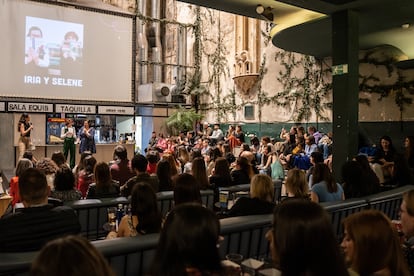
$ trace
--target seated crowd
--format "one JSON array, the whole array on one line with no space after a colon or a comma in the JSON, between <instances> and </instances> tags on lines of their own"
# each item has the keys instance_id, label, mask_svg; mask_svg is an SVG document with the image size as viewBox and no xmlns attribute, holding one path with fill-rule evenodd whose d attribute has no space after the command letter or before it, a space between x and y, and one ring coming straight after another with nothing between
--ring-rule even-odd
<instances>
[{"instance_id":1,"label":"seated crowd","mask_svg":"<svg viewBox=\"0 0 414 276\"><path fill-rule=\"evenodd\" d=\"M225 135L217 123L213 129L205 123L202 130L167 138L154 132L144 155L136 153L130 161L125 147L119 145L114 148L114 160L96 160L92 153L83 152L79 162L72 171L59 153L37 161L23 158L18 161L15 175L10 182L11 205L0 220L0 251L6 252L42 250L32 267L32 275L42 275L47 272L58 273L62 268L44 265L52 259L67 258L77 253L94 256L95 265L101 265L102 273L89 275L112 275L110 268L88 242L74 235L80 234L80 224L74 211L65 205L56 207L47 203L49 198L55 198L65 203L78 200L125 197L130 201L130 210L120 221L117 231L110 231L107 238L131 237L153 233L161 233L151 275L238 275L222 265L218 253L220 226L218 220L225 217L265 214L274 214L272 230L267 233L275 268L283 275L408 275L414 272L414 191L404 194L401 210L402 232L407 239L400 243L395 228L389 219L379 211L364 211L348 216L344 222L344 237L341 245L337 244L327 213L318 203L361 197L379 192L384 185L399 186L413 183L412 168L408 161L414 156L409 154L411 139L406 139L407 155L396 154L389 137L381 137L379 148L373 156L364 153L345 163L341 173L343 183L336 183L331 170L332 154L332 134L323 135L314 128L293 127L288 131L282 130L279 142L273 143L269 137L251 138L251 145L246 144L241 126L231 127ZM200 190L213 190L215 202L219 203L220 190L240 184L250 184L250 197L240 196L228 210L221 209L219 204L214 211L203 207ZM174 195L174 208L163 218L157 204L157 192L172 191ZM274 196L276 181L283 181L282 200ZM52 256L58 248L60 253Z\"/></svg>"}]
</instances>

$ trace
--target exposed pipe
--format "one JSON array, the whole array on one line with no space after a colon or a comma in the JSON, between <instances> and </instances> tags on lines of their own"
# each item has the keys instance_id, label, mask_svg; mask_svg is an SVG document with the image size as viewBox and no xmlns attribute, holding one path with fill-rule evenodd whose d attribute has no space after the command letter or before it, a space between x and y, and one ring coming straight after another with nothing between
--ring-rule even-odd
<instances>
[{"instance_id":1,"label":"exposed pipe","mask_svg":"<svg viewBox=\"0 0 414 276\"><path fill-rule=\"evenodd\" d=\"M187 62L187 29L184 27L179 27L178 31L177 42L177 64L179 65L176 69L176 82L177 86L179 86L181 82L185 80L186 72L186 70L184 66L186 66Z\"/></svg>"},{"instance_id":2,"label":"exposed pipe","mask_svg":"<svg viewBox=\"0 0 414 276\"><path fill-rule=\"evenodd\" d=\"M148 44L146 36L146 33L143 22L142 20L137 20L137 37L138 57L138 61L148 61ZM138 68L138 75L137 77L138 85L148 83L148 70L147 65L144 64L140 64ZM137 0L137 8L139 12L143 15L145 15L146 11L146 0Z\"/></svg>"},{"instance_id":3,"label":"exposed pipe","mask_svg":"<svg viewBox=\"0 0 414 276\"><path fill-rule=\"evenodd\" d=\"M150 43L152 48L152 58L153 62L158 63L162 63L162 48L160 36L160 22L155 20L152 24L151 39ZM151 17L155 19L161 19L161 0L152 0L151 3L152 4L151 9ZM153 80L155 83L162 82L162 66L158 64L154 64L153 76Z\"/></svg>"}]
</instances>

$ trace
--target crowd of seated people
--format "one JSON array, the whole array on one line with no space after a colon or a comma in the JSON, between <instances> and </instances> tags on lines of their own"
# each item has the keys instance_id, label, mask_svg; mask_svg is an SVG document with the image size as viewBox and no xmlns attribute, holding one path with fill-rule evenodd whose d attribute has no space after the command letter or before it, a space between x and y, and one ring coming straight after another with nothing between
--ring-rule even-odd
<instances>
[{"instance_id":1,"label":"crowd of seated people","mask_svg":"<svg viewBox=\"0 0 414 276\"><path fill-rule=\"evenodd\" d=\"M112 232L107 236L113 238L129 237L161 232L161 236L171 236L165 226L173 223L179 206L185 206L190 203L203 209L200 190L210 189L215 191L215 202L217 202L219 189L241 184L250 184L250 197L240 197L235 203L232 208L223 214L216 214L215 219L227 216L238 216L274 213L274 229L271 234L270 241L275 250L274 259L277 268L285 275L298 275L294 273L316 273L317 268L308 262L304 263L301 271L291 271L290 251L280 241L293 238L280 226L286 224L293 229L302 223L316 229L309 229L310 237L314 231L327 231L322 227L327 223L325 214L317 203L367 196L379 191L380 182L365 155L357 155L355 159L343 165L342 174L343 183L337 183L328 165L324 163L323 153L317 145L317 141L323 141L324 136L316 134L317 130L292 129L283 135L286 141L276 145L267 137L263 137L258 144L234 143L232 148L240 146L240 154L236 156L231 152L223 150L228 144L223 137L212 141L213 131L208 135L209 129L205 128L193 139L188 139L188 134L175 138L159 136L154 138L156 142L148 146L146 155L134 154L130 162L125 148L121 145L114 147L114 160L98 160L90 153L83 154L80 162L73 170L56 154L56 159L41 158L38 162L39 168L32 169L33 163L24 159L19 160L14 186L17 192L10 193L27 208L6 214L0 221L0 230L17 220L20 228L19 217L27 217L36 213L36 218L50 213L48 221L56 219L56 226L63 222L57 219L57 214L66 220L61 233L55 233L46 238L39 234L39 240L24 249L40 249L48 240L59 236L80 233L79 224L73 211L67 207L55 207L47 205L47 196L57 198L65 202L88 198L112 198L123 196L130 200L131 211L122 218L117 232ZM37 177L47 184L41 199L37 199L32 203L22 196L25 178L20 177L27 171L33 173L33 169L40 174ZM414 217L414 205L406 194L401 208L403 231L408 239L404 244L405 248L414 248L410 239L414 234L409 228L411 221L406 218ZM331 267L321 274L314 275L347 275L344 260L337 259L337 248L331 245L330 234L326 234L325 244L329 247L323 254L333 254L335 261ZM157 192L173 191L174 207L163 219L157 204ZM191 260L178 269L193 273L208 271L221 273L222 266L205 266ZM27 241L26 239L16 242L17 237L25 233L17 231L15 235L7 240L0 239L0 244L13 251ZM283 195L289 200L284 200L280 203L274 200L274 180L284 180L285 191ZM344 225L348 243L351 239L355 247L359 241L350 218ZM365 275L358 263L358 254L354 252L354 256L347 256L346 261L351 268L350 272ZM398 179L398 157L394 158L393 164L388 164L379 157L377 162L384 162L382 169L388 170L391 165L391 179ZM294 159L307 156L310 165L307 170L295 165ZM322 224L320 229L308 221L311 217ZM169 275L165 270L154 269L154 275ZM378 267L378 271L388 269L393 276L394 267ZM310 245L310 241L300 240L296 246ZM388 152L384 146L385 155L392 153L388 144ZM219 134L219 125L215 125L214 130ZM236 130L230 129L233 133L231 137L236 137ZM49 229L41 228L47 234L51 233ZM279 174L272 174L274 168L278 170ZM298 210L302 210L306 217L302 217ZM53 179L52 185L48 184L48 179ZM164 258L164 253L158 253L160 258ZM401 265L402 271L400 275L406 275ZM201 212L200 216L210 216ZM391 247L391 239L386 246ZM347 247L344 238L343 247ZM40 213L33 211L42 209ZM25 221L33 222L31 218ZM318 243L313 241L312 246Z\"/></svg>"}]
</instances>

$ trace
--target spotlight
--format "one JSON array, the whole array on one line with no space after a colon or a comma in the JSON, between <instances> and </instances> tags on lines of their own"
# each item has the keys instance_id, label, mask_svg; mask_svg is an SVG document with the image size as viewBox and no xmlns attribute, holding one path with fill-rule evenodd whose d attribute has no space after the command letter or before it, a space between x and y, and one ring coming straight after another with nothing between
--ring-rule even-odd
<instances>
[{"instance_id":1,"label":"spotlight","mask_svg":"<svg viewBox=\"0 0 414 276\"><path fill-rule=\"evenodd\" d=\"M256 10L257 14L261 15L263 17L267 20L273 22L274 18L273 9L270 7L266 7L266 9L263 5L259 4L258 6L257 4Z\"/></svg>"}]
</instances>

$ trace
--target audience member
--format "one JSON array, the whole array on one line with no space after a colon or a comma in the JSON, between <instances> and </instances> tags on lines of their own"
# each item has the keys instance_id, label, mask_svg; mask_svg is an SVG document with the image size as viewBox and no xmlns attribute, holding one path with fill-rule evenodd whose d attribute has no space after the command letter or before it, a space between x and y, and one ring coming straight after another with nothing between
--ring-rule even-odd
<instances>
[{"instance_id":1,"label":"audience member","mask_svg":"<svg viewBox=\"0 0 414 276\"><path fill-rule=\"evenodd\" d=\"M132 168L136 175L128 180L121 188L121 195L128 198L131 194L134 185L135 185L139 182L144 182L149 184L154 189L154 193L159 191L159 184L157 176L147 174L147 170L148 162L146 158L142 154L138 154L134 156L131 162Z\"/></svg>"},{"instance_id":2,"label":"audience member","mask_svg":"<svg viewBox=\"0 0 414 276\"><path fill-rule=\"evenodd\" d=\"M77 189L82 193L82 197L85 198L88 190L89 189L89 185L95 182L94 169L96 165L97 161L92 155L89 155L84 158L83 164L83 168L80 172L78 178L77 185Z\"/></svg>"},{"instance_id":3,"label":"audience member","mask_svg":"<svg viewBox=\"0 0 414 276\"><path fill-rule=\"evenodd\" d=\"M405 140L404 141L404 149L405 157L412 172L414 172L414 136L406 136Z\"/></svg>"},{"instance_id":4,"label":"audience member","mask_svg":"<svg viewBox=\"0 0 414 276\"><path fill-rule=\"evenodd\" d=\"M285 182L286 192L287 198L292 199L292 198L301 199L310 199L308 184L306 180L306 176L304 171L297 168L292 168L294 169L289 170L287 174L287 177Z\"/></svg>"},{"instance_id":5,"label":"audience member","mask_svg":"<svg viewBox=\"0 0 414 276\"><path fill-rule=\"evenodd\" d=\"M32 264L30 274L32 276L58 275L61 276L115 276L106 259L89 241L82 237L78 236L66 236L68 237L61 238L48 242L44 248L38 254Z\"/></svg>"},{"instance_id":6,"label":"audience member","mask_svg":"<svg viewBox=\"0 0 414 276\"><path fill-rule=\"evenodd\" d=\"M160 153L156 150L149 150L151 151L147 151L146 157L148 161L147 169L147 173L151 175L154 174L156 174L157 169L157 165L160 160Z\"/></svg>"},{"instance_id":7,"label":"audience member","mask_svg":"<svg viewBox=\"0 0 414 276\"><path fill-rule=\"evenodd\" d=\"M197 203L201 205L202 203L200 191L196 178L192 174L183 173L173 178L174 190L173 188L174 198L174 205L176 206L181 204L190 202L191 203Z\"/></svg>"},{"instance_id":8,"label":"audience member","mask_svg":"<svg viewBox=\"0 0 414 276\"><path fill-rule=\"evenodd\" d=\"M119 181L120 186L124 185L128 180L134 176L135 176L134 172L132 171L130 162L128 158L128 153L126 148L122 145L118 145L114 148L113 159L116 161L110 167L110 172L113 180Z\"/></svg>"},{"instance_id":9,"label":"audience member","mask_svg":"<svg viewBox=\"0 0 414 276\"><path fill-rule=\"evenodd\" d=\"M366 171L362 169L359 163L355 161L348 161L343 164L341 172L343 182L343 187L345 198L349 199L350 198L355 198L367 196L372 194L378 192L378 183L372 182L370 177Z\"/></svg>"},{"instance_id":10,"label":"audience member","mask_svg":"<svg viewBox=\"0 0 414 276\"><path fill-rule=\"evenodd\" d=\"M211 171L213 170L217 158L222 157L222 153L218 147L215 146L211 148L211 149L208 156L207 155L205 159L206 163L207 167L206 166L207 175L211 175Z\"/></svg>"},{"instance_id":11,"label":"audience member","mask_svg":"<svg viewBox=\"0 0 414 276\"><path fill-rule=\"evenodd\" d=\"M231 174L233 185L246 184L250 183L250 176L253 169L252 168L247 158L243 157L238 157L236 161L236 165L234 169L231 172Z\"/></svg>"},{"instance_id":12,"label":"audience member","mask_svg":"<svg viewBox=\"0 0 414 276\"><path fill-rule=\"evenodd\" d=\"M335 182L335 180L328 166L322 163L319 163L314 166L314 171L312 177L312 182L313 184L311 188L311 200L315 202L326 202L344 200L345 198L343 189L341 185Z\"/></svg>"},{"instance_id":13,"label":"audience member","mask_svg":"<svg viewBox=\"0 0 414 276\"><path fill-rule=\"evenodd\" d=\"M226 216L242 216L251 215L268 214L272 213L275 206L273 202L274 194L274 189L272 179L267 175L262 174L258 174L253 177L251 181L250 188L250 197L240 197L228 212Z\"/></svg>"},{"instance_id":14,"label":"audience member","mask_svg":"<svg viewBox=\"0 0 414 276\"><path fill-rule=\"evenodd\" d=\"M51 190L53 187L53 185L56 171L58 170L58 167L54 161L50 158L44 157L45 158L41 158L36 164L36 168L42 172L46 175L47 182Z\"/></svg>"},{"instance_id":15,"label":"audience member","mask_svg":"<svg viewBox=\"0 0 414 276\"><path fill-rule=\"evenodd\" d=\"M171 172L172 176L179 175L177 174L181 173L180 168L181 170L181 164L176 160L175 156L171 153L164 153L161 159L167 160L170 164L171 168Z\"/></svg>"},{"instance_id":16,"label":"audience member","mask_svg":"<svg viewBox=\"0 0 414 276\"><path fill-rule=\"evenodd\" d=\"M360 275L399 275L404 276L409 274L399 243L397 233L390 220L381 211L373 210L364 210L350 215L343 221L344 231L344 237L341 245L345 254L345 261L350 265L350 270L354 271Z\"/></svg>"},{"instance_id":17,"label":"audience member","mask_svg":"<svg viewBox=\"0 0 414 276\"><path fill-rule=\"evenodd\" d=\"M167 217L160 235L158 246L153 261L151 276L200 275L224 275L218 248L220 229L220 225L218 219L212 211L198 205L185 204L175 207Z\"/></svg>"},{"instance_id":18,"label":"audience member","mask_svg":"<svg viewBox=\"0 0 414 276\"><path fill-rule=\"evenodd\" d=\"M378 178L374 171L372 169L369 163L367 155L363 154L359 154L354 158L357 163L361 166L362 170L366 173L370 183L374 183L374 191L377 192L379 191L380 183Z\"/></svg>"},{"instance_id":19,"label":"audience member","mask_svg":"<svg viewBox=\"0 0 414 276\"><path fill-rule=\"evenodd\" d=\"M21 201L19 191L19 176L25 171L29 168L33 168L33 164L30 160L25 158L21 158L18 162L16 167L15 176L11 178L9 185L10 189L9 190L9 194L12 198L12 202L11 203L14 208L15 204L20 202Z\"/></svg>"},{"instance_id":20,"label":"audience member","mask_svg":"<svg viewBox=\"0 0 414 276\"><path fill-rule=\"evenodd\" d=\"M214 145L219 141L223 140L224 138L224 134L222 130L220 128L220 124L214 124L213 129L211 136L208 136L208 137L210 140L212 145Z\"/></svg>"},{"instance_id":21,"label":"audience member","mask_svg":"<svg viewBox=\"0 0 414 276\"><path fill-rule=\"evenodd\" d=\"M78 180L80 172L84 169L84 159L88 156L92 155L93 154L89 151L84 151L80 156L79 162L78 163L72 170L75 176L76 185Z\"/></svg>"},{"instance_id":22,"label":"audience member","mask_svg":"<svg viewBox=\"0 0 414 276\"><path fill-rule=\"evenodd\" d=\"M313 171L315 164L319 163L323 163L324 161L322 153L318 152L319 151L315 151L311 153L310 158L310 162L311 166L309 168L306 172L306 180L308 181L309 187L312 187L311 182Z\"/></svg>"},{"instance_id":23,"label":"audience member","mask_svg":"<svg viewBox=\"0 0 414 276\"><path fill-rule=\"evenodd\" d=\"M61 151L56 151L52 154L51 158L53 162L54 161L57 166L59 167L63 165L67 165L65 156L64 155Z\"/></svg>"},{"instance_id":24,"label":"audience member","mask_svg":"<svg viewBox=\"0 0 414 276\"><path fill-rule=\"evenodd\" d=\"M384 184L391 179L395 156L397 152L394 147L391 138L388 136L382 136L380 139L379 144L376 148L376 153L374 157L373 164L373 168L377 175L379 179L381 184Z\"/></svg>"},{"instance_id":25,"label":"audience member","mask_svg":"<svg viewBox=\"0 0 414 276\"><path fill-rule=\"evenodd\" d=\"M266 235L269 241L272 254L275 264L283 275L293 275L342 276L348 275L337 241L335 234L333 232L331 221L326 211L319 205L307 200L294 200L286 200L275 208L273 222L273 228Z\"/></svg>"},{"instance_id":26,"label":"audience member","mask_svg":"<svg viewBox=\"0 0 414 276\"><path fill-rule=\"evenodd\" d=\"M54 207L48 204L48 197L50 190L44 173L34 168L29 168L19 176L19 191L22 202L25 208L18 209L15 213L4 215L0 221L0 251L7 252L17 252L38 250L48 241L69 234L78 234L80 231L79 219L72 208L65 206Z\"/></svg>"},{"instance_id":27,"label":"audience member","mask_svg":"<svg viewBox=\"0 0 414 276\"><path fill-rule=\"evenodd\" d=\"M216 159L214 170L213 169L212 174L209 178L209 184L216 189L220 188L221 187L225 187L232 186L232 180L231 178L229 164L227 160L223 157L220 157Z\"/></svg>"},{"instance_id":28,"label":"audience member","mask_svg":"<svg viewBox=\"0 0 414 276\"><path fill-rule=\"evenodd\" d=\"M33 164L35 168L37 161L37 159L33 156L33 152L28 150L24 152L23 157L24 158L29 159Z\"/></svg>"},{"instance_id":29,"label":"audience member","mask_svg":"<svg viewBox=\"0 0 414 276\"><path fill-rule=\"evenodd\" d=\"M171 170L171 166L168 160L162 160L158 161L156 173L159 183L159 191L171 191L173 190L172 177Z\"/></svg>"},{"instance_id":30,"label":"audience member","mask_svg":"<svg viewBox=\"0 0 414 276\"><path fill-rule=\"evenodd\" d=\"M120 190L119 181L113 180L111 176L110 169L107 163L103 162L99 162L94 169L94 175L95 183L91 183L87 192L86 199L95 198L112 198L120 196Z\"/></svg>"},{"instance_id":31,"label":"audience member","mask_svg":"<svg viewBox=\"0 0 414 276\"><path fill-rule=\"evenodd\" d=\"M196 157L192 162L192 173L191 173L195 178L199 187L200 190L205 190L210 188L209 182L206 169L206 166L203 158L199 157Z\"/></svg>"},{"instance_id":32,"label":"audience member","mask_svg":"<svg viewBox=\"0 0 414 276\"><path fill-rule=\"evenodd\" d=\"M195 158L199 157L203 157L201 153L200 149L193 148L190 154L190 157L189 162L185 163L184 165L184 169L183 173L187 173L191 174L192 170L192 162Z\"/></svg>"},{"instance_id":33,"label":"audience member","mask_svg":"<svg viewBox=\"0 0 414 276\"><path fill-rule=\"evenodd\" d=\"M123 217L119 225L118 232L111 232L108 234L108 238L119 237L130 237L160 232L162 219L158 206L156 195L152 188L149 184L142 182L138 182L133 188L131 196L131 214L128 214Z\"/></svg>"},{"instance_id":34,"label":"audience member","mask_svg":"<svg viewBox=\"0 0 414 276\"><path fill-rule=\"evenodd\" d=\"M59 199L64 202L67 201L73 201L81 199L82 195L81 192L75 189L75 178L73 173L71 169L67 166L61 166L58 170L55 175L54 184L54 189L50 192L50 197Z\"/></svg>"},{"instance_id":35,"label":"audience member","mask_svg":"<svg viewBox=\"0 0 414 276\"><path fill-rule=\"evenodd\" d=\"M178 147L178 153L177 160L180 162L181 166L181 170L182 172L186 172L185 170L185 166L189 161L190 163L190 155L186 147L187 146L182 145Z\"/></svg>"}]
</instances>

